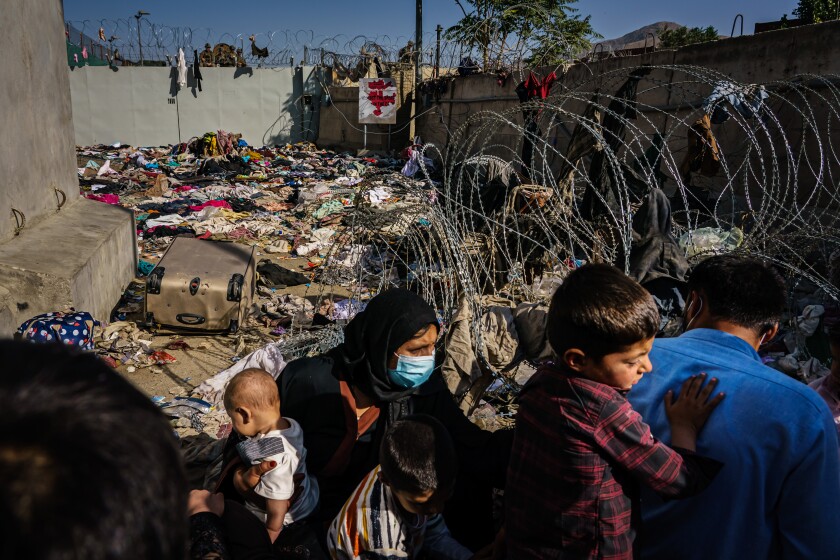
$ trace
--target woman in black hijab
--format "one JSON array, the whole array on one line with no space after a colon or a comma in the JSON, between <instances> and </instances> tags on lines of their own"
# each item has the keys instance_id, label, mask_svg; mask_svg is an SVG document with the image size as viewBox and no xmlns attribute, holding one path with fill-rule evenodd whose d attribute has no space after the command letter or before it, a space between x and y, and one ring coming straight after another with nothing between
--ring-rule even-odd
<instances>
[{"instance_id":1,"label":"woman in black hijab","mask_svg":"<svg viewBox=\"0 0 840 560\"><path fill-rule=\"evenodd\" d=\"M307 471L317 477L320 489L320 520L328 522L332 520L364 476L377 465L380 442L388 424L408 414L421 413L436 417L447 427L454 440L459 457L460 471L457 488L444 513L453 536L465 545L476 550L493 539L491 490L504 486L512 436L512 431L486 432L471 423L458 408L439 371L435 368L434 351L439 331L439 325L433 308L418 295L403 289L393 289L374 296L365 310L357 315L346 325L342 344L320 356L299 359L289 363L278 378L282 414L298 421L303 429L307 456ZM243 491L248 487L243 478L237 477L238 490Z\"/></svg>"}]
</instances>

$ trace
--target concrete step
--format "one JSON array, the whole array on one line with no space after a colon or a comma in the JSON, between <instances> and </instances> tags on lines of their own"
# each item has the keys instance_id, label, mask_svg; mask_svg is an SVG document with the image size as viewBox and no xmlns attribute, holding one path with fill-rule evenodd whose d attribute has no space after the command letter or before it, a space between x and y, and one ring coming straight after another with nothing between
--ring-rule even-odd
<instances>
[{"instance_id":1,"label":"concrete step","mask_svg":"<svg viewBox=\"0 0 840 560\"><path fill-rule=\"evenodd\" d=\"M13 316L12 309L14 305L12 301L11 293L4 287L0 286L0 331L4 336L11 328L11 332L14 332L18 325L13 325Z\"/></svg>"},{"instance_id":2,"label":"concrete step","mask_svg":"<svg viewBox=\"0 0 840 560\"><path fill-rule=\"evenodd\" d=\"M134 216L132 212L123 208L81 198L55 214L27 227L17 236L0 244L0 288L6 292L0 291L0 336L9 337L22 322L36 315L52 311L62 311L68 307L90 312L97 320L107 320L111 311L135 273L137 254Z\"/></svg>"}]
</instances>

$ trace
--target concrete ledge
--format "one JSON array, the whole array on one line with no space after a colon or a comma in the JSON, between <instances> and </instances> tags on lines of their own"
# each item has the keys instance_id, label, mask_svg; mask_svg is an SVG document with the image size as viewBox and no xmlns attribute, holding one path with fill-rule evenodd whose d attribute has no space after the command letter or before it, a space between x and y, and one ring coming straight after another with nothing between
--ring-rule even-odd
<instances>
[{"instance_id":1,"label":"concrete ledge","mask_svg":"<svg viewBox=\"0 0 840 560\"><path fill-rule=\"evenodd\" d=\"M9 326L13 324L14 320L12 310L14 307L10 292L6 289L0 286L0 336L5 336L9 330ZM19 325L14 325L11 329L12 333Z\"/></svg>"},{"instance_id":2,"label":"concrete ledge","mask_svg":"<svg viewBox=\"0 0 840 560\"><path fill-rule=\"evenodd\" d=\"M10 336L22 321L38 314L72 307L89 312L98 320L106 320L127 285L134 276L137 261L134 217L132 212L123 208L85 199L81 199L53 215L22 231L19 236L0 244L0 336Z\"/></svg>"}]
</instances>

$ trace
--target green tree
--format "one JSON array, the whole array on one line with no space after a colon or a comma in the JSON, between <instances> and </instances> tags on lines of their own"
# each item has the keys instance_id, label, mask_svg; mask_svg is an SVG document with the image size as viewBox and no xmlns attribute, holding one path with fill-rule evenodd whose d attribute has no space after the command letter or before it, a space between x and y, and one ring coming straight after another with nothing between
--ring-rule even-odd
<instances>
[{"instance_id":1,"label":"green tree","mask_svg":"<svg viewBox=\"0 0 840 560\"><path fill-rule=\"evenodd\" d=\"M799 0L797 8L793 9L793 14L799 18L811 22L818 23L833 20L837 18L838 7L837 0Z\"/></svg>"},{"instance_id":2,"label":"green tree","mask_svg":"<svg viewBox=\"0 0 840 560\"><path fill-rule=\"evenodd\" d=\"M527 3L520 0L462 0L455 0L465 16L446 31L446 37L480 53L483 69L489 70L507 65L511 57L518 57L532 64L552 64L575 57L591 47L590 39L599 38L592 28L589 16L581 18L572 6L578 0L533 0Z\"/></svg>"},{"instance_id":3,"label":"green tree","mask_svg":"<svg viewBox=\"0 0 840 560\"><path fill-rule=\"evenodd\" d=\"M663 30L658 33L661 48L677 48L699 43L714 41L719 39L719 32L713 27L710 26L705 28L694 27L694 28L683 27L675 29L667 29Z\"/></svg>"}]
</instances>

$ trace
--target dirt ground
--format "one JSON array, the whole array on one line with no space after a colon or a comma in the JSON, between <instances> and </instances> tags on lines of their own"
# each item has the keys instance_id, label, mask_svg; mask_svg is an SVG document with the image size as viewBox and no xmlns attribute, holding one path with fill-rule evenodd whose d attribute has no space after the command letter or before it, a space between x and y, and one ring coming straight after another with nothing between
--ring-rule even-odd
<instances>
[{"instance_id":1,"label":"dirt ground","mask_svg":"<svg viewBox=\"0 0 840 560\"><path fill-rule=\"evenodd\" d=\"M138 367L132 364L120 365L116 370L149 396L171 396L186 395L208 378L229 367L239 358L270 343L280 341L279 337L268 335L270 329L260 326L248 325L235 335L219 334L205 335L191 335L162 333L156 334L146 331L143 337L152 341L151 346L152 350L164 350L177 359L174 363L151 367ZM350 291L340 286L327 286L312 284L289 287L276 290L280 294L290 294L307 298L316 306L324 296L350 297ZM257 251L257 260L268 259L286 268L303 272L308 259L279 255L265 255ZM168 344L181 340L185 341L191 348L181 349L166 349Z\"/></svg>"},{"instance_id":2,"label":"dirt ground","mask_svg":"<svg viewBox=\"0 0 840 560\"><path fill-rule=\"evenodd\" d=\"M148 342L152 351L162 350L176 359L172 363L142 367L135 363L117 365L117 371L147 395L157 401L171 402L174 397L191 395L193 390L209 378L226 369L255 350L283 339L270 334L271 328L250 323L237 334L187 335L180 333L153 333L143 329L134 335ZM180 440L186 463L191 486L195 488L207 487L218 474L219 459L223 443L219 438L224 438L230 431L229 418L220 406L205 414L198 415L199 423L187 418L171 418L172 425ZM311 284L276 289L278 293L304 297L313 303L316 310L324 297L342 298L351 297L350 291L340 286ZM493 430L510 427L513 418L497 414L496 408L484 402L470 418L484 429ZM288 269L306 273L308 259L281 255L263 255L258 250L257 259L267 258ZM524 364L513 373L517 381L522 383L535 371L529 365ZM126 319L138 321L143 315L133 314ZM169 346L174 342L179 342L173 347Z\"/></svg>"},{"instance_id":3,"label":"dirt ground","mask_svg":"<svg viewBox=\"0 0 840 560\"><path fill-rule=\"evenodd\" d=\"M174 397L191 395L193 390L209 378L228 368L252 352L283 338L269 334L272 328L250 323L234 335L222 334L200 335L177 333L154 333L142 328L138 338L149 342L150 350L161 350L175 358L175 362L153 366L141 366L135 363L119 364L116 369L119 373L151 398L171 402ZM209 413L200 415L201 424L197 426L186 418L172 418L172 424L182 441L191 469L195 470L193 483L199 486L204 468L209 464L205 460L216 456L218 451L215 446L216 438L225 436L229 419L223 410L215 409ZM314 283L277 289L277 293L294 295L308 299L317 310L324 297L341 298L351 297L351 292L346 287L321 285ZM486 404L475 411L473 420L486 429L493 430L508 426L510 419L498 416L494 408ZM257 250L257 260L267 258L288 269L306 273L308 259L282 255L266 255ZM533 372L533 368L524 363L515 373L516 381L523 383ZM141 320L142 314L138 313L126 317L129 322ZM170 347L174 341L180 344Z\"/></svg>"}]
</instances>

